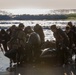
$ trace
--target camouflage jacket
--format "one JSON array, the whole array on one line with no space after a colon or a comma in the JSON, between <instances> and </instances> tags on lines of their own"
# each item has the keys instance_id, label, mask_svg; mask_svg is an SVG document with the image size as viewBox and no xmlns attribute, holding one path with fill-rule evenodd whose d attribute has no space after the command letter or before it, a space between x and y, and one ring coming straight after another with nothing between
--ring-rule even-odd
<instances>
[{"instance_id":1,"label":"camouflage jacket","mask_svg":"<svg viewBox=\"0 0 76 75\"><path fill-rule=\"evenodd\" d=\"M25 34L22 30L19 30L14 32L12 37L11 38L11 39L8 43L9 48L16 49L20 48L18 47L23 47L24 48L26 43L26 39Z\"/></svg>"}]
</instances>

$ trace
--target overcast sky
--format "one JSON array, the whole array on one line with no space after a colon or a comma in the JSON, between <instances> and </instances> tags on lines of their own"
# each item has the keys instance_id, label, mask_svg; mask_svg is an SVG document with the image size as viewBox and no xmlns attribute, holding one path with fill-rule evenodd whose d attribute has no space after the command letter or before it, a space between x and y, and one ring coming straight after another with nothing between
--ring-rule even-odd
<instances>
[{"instance_id":1,"label":"overcast sky","mask_svg":"<svg viewBox=\"0 0 76 75\"><path fill-rule=\"evenodd\" d=\"M76 0L0 0L0 9L5 10L11 13L16 14L43 14L48 13L48 10L51 9L76 9Z\"/></svg>"},{"instance_id":2,"label":"overcast sky","mask_svg":"<svg viewBox=\"0 0 76 75\"><path fill-rule=\"evenodd\" d=\"M70 8L68 9L73 8L75 9L76 7L76 0L0 0L0 9L9 9L13 8L11 9L20 8L38 8L51 9L65 9L68 8L66 9Z\"/></svg>"}]
</instances>

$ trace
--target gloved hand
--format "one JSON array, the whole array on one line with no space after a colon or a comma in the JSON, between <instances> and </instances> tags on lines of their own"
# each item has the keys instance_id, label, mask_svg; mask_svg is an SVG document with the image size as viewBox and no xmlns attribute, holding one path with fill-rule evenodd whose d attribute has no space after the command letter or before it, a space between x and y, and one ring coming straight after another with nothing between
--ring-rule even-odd
<instances>
[{"instance_id":1,"label":"gloved hand","mask_svg":"<svg viewBox=\"0 0 76 75\"><path fill-rule=\"evenodd\" d=\"M75 47L75 44L72 44L72 47Z\"/></svg>"},{"instance_id":2,"label":"gloved hand","mask_svg":"<svg viewBox=\"0 0 76 75\"><path fill-rule=\"evenodd\" d=\"M69 47L65 47L67 48L68 51L69 49Z\"/></svg>"},{"instance_id":3,"label":"gloved hand","mask_svg":"<svg viewBox=\"0 0 76 75\"><path fill-rule=\"evenodd\" d=\"M64 49L62 48L64 47L60 47L60 50Z\"/></svg>"}]
</instances>

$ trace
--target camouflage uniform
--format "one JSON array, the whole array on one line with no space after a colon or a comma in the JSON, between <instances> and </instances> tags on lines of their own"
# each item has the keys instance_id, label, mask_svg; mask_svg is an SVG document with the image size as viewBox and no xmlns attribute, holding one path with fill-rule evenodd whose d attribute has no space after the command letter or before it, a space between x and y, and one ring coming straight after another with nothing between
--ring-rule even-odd
<instances>
[{"instance_id":1,"label":"camouflage uniform","mask_svg":"<svg viewBox=\"0 0 76 75\"><path fill-rule=\"evenodd\" d=\"M29 55L30 53L29 58L32 62L32 60L36 60L36 62L40 54L40 47L41 41L40 37L36 32L32 32L30 35L28 42L29 46Z\"/></svg>"},{"instance_id":2,"label":"camouflage uniform","mask_svg":"<svg viewBox=\"0 0 76 75\"><path fill-rule=\"evenodd\" d=\"M24 31L20 28L18 27L12 34L11 39L8 44L10 51L11 54L14 54L16 55L17 52L19 59L20 62L20 57L23 55L25 47L26 41L26 39ZM13 52L14 53L12 53L12 52ZM14 55L12 55L12 56L13 56Z\"/></svg>"},{"instance_id":3,"label":"camouflage uniform","mask_svg":"<svg viewBox=\"0 0 76 75\"><path fill-rule=\"evenodd\" d=\"M51 28L51 29L53 32L53 34L56 40L56 44L57 52L57 60L60 60L60 63L63 64L67 64L68 63L69 53L69 39L67 35L64 31L59 28L56 27L56 25L52 25Z\"/></svg>"}]
</instances>

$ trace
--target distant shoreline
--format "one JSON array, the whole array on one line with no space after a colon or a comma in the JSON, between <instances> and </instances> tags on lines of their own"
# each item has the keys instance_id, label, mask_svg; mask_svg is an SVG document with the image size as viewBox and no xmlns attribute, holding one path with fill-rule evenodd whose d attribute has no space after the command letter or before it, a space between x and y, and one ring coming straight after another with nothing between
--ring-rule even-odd
<instances>
[{"instance_id":1,"label":"distant shoreline","mask_svg":"<svg viewBox=\"0 0 76 75\"><path fill-rule=\"evenodd\" d=\"M76 13L71 13L73 14L57 14L49 15L51 14L41 15L25 15L27 14L19 15L11 15L13 16L7 15L0 15L0 20L68 20L66 19L71 20L76 20Z\"/></svg>"}]
</instances>

